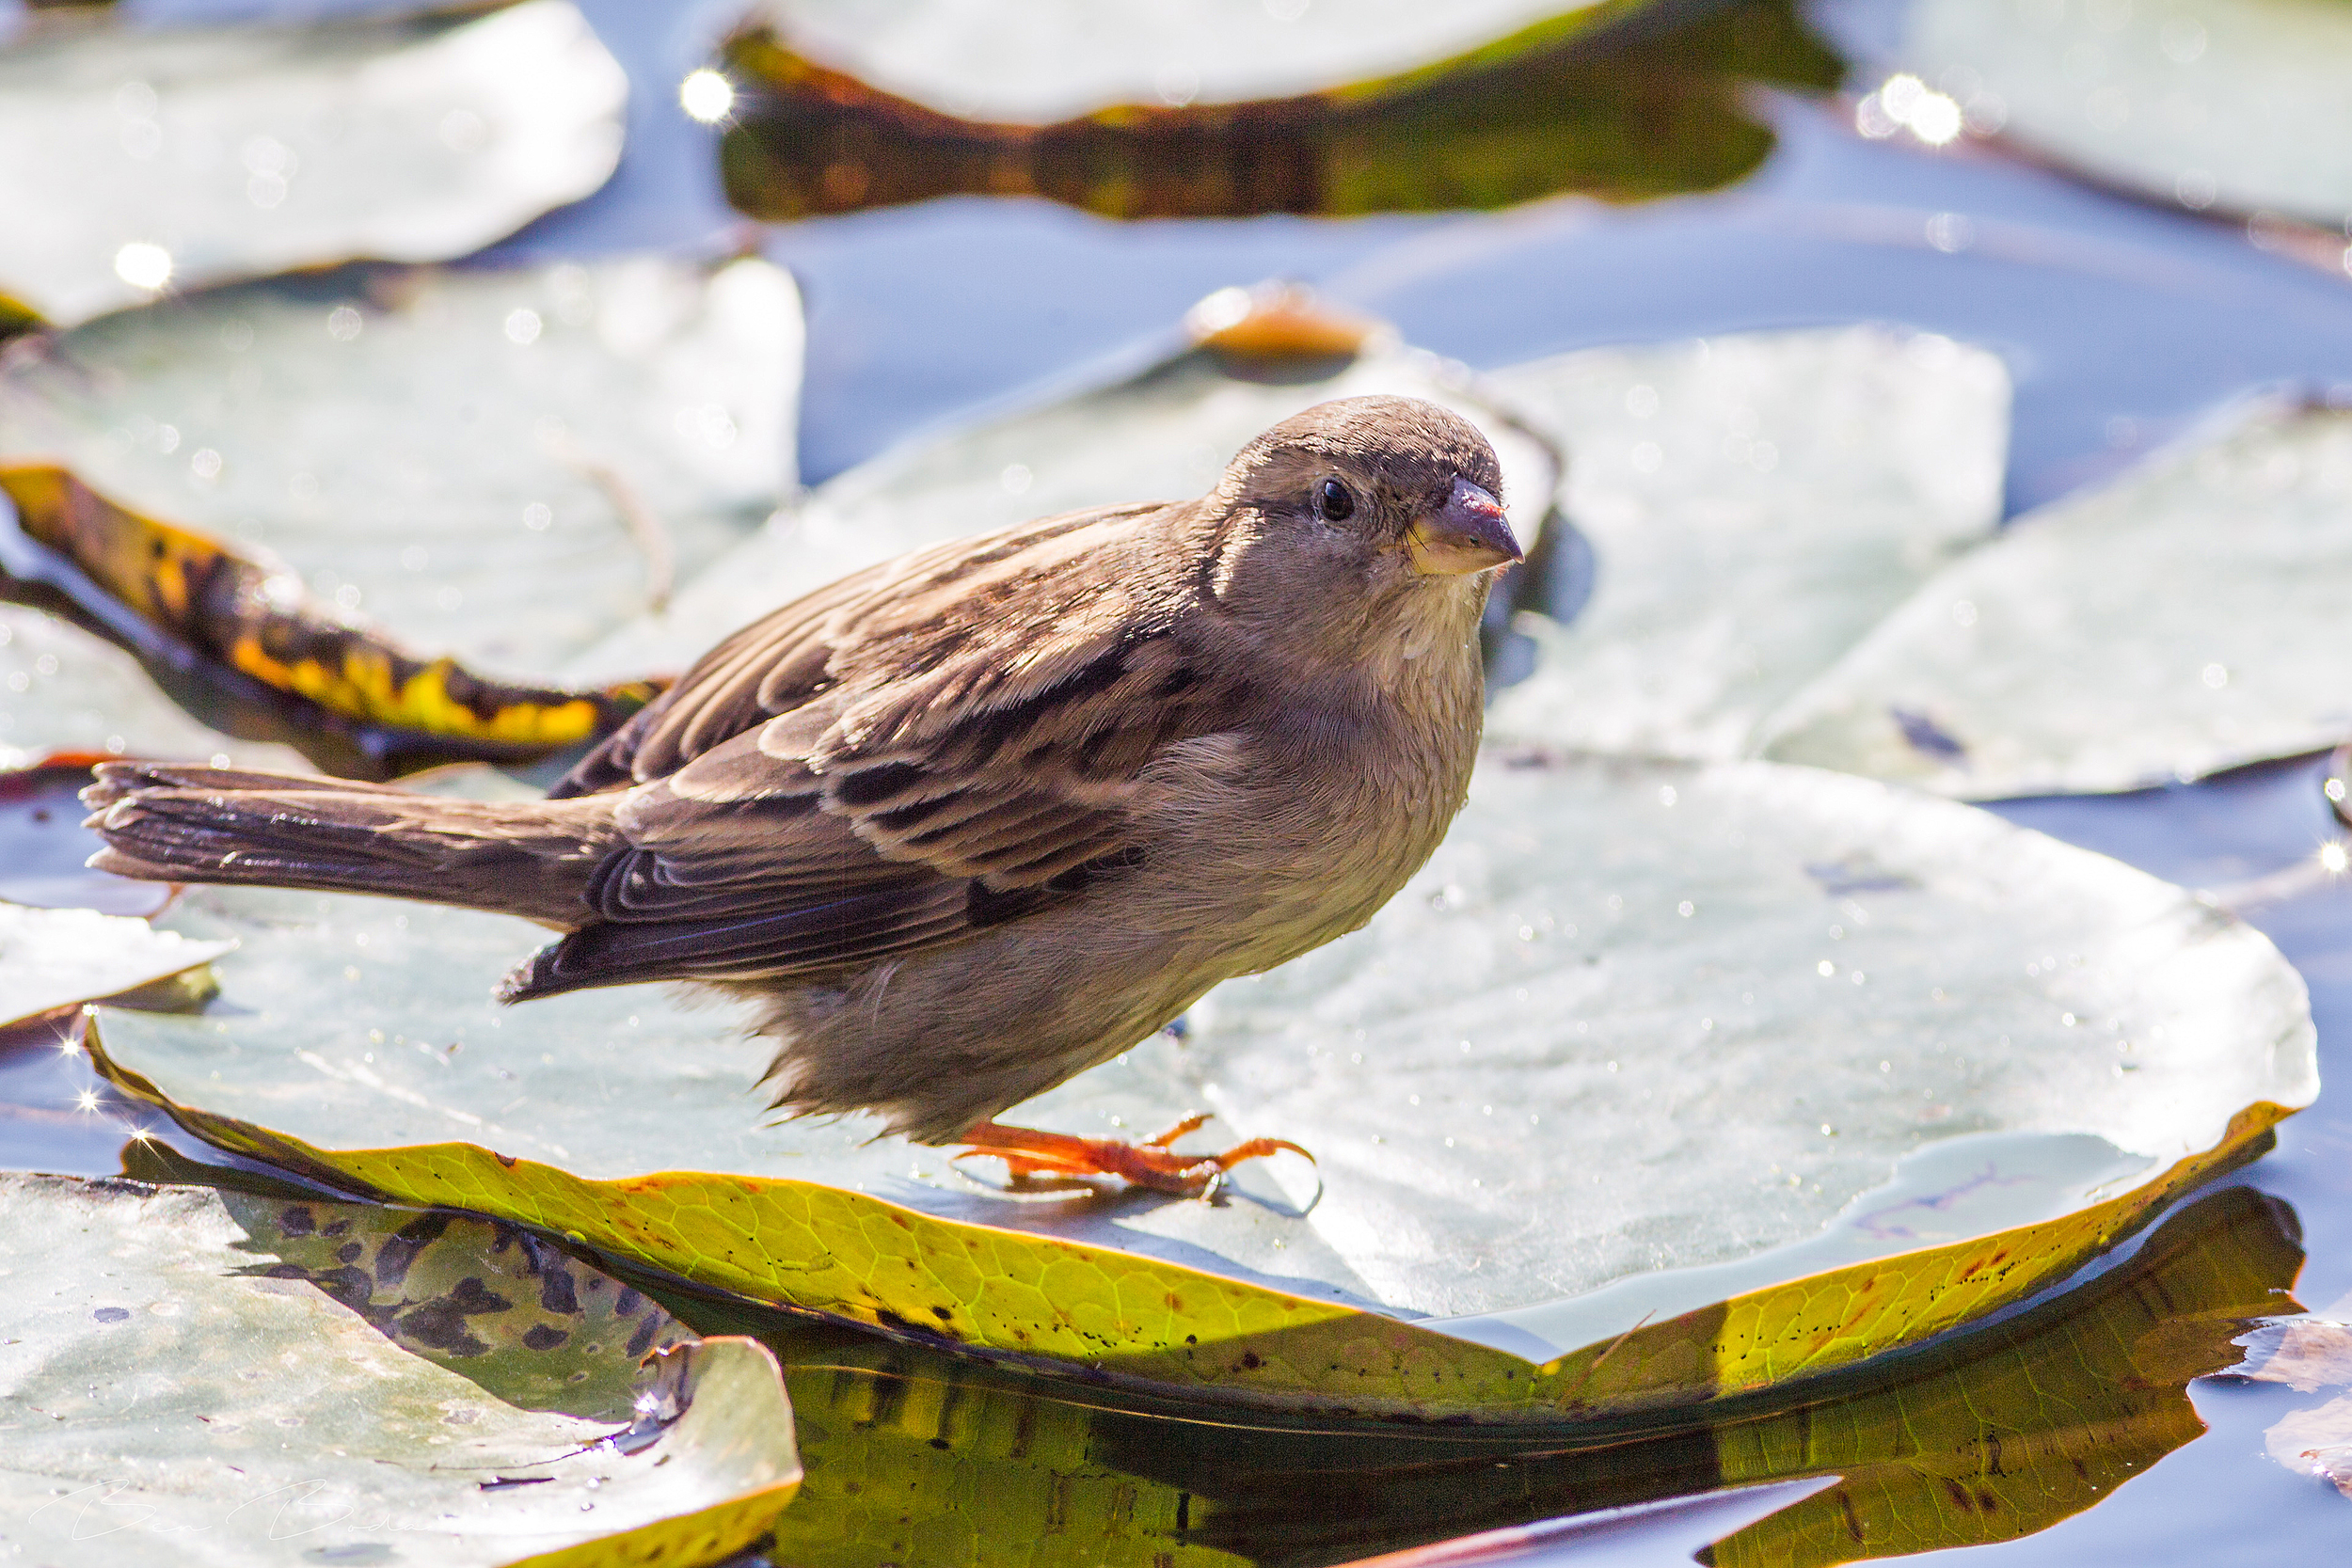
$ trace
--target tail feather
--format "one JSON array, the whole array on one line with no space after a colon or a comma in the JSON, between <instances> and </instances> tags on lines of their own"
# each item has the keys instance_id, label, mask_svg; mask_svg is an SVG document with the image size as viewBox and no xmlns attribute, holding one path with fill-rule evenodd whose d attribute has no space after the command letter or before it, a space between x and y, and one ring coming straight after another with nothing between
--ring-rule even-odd
<instances>
[{"instance_id":1,"label":"tail feather","mask_svg":"<svg viewBox=\"0 0 2352 1568\"><path fill-rule=\"evenodd\" d=\"M583 895L595 868L613 846L611 800L595 796L564 801L482 802L422 796L386 786L225 768L108 763L83 798L94 810L88 822L108 843L89 863L95 868L153 880L269 885L395 896L501 911L564 927L577 925L590 913Z\"/></svg>"}]
</instances>

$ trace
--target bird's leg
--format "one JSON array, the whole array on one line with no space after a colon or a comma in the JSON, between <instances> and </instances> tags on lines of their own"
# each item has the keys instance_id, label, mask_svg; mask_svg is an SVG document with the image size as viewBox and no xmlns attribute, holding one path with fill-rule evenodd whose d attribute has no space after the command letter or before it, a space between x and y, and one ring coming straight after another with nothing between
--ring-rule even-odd
<instances>
[{"instance_id":1,"label":"bird's leg","mask_svg":"<svg viewBox=\"0 0 2352 1568\"><path fill-rule=\"evenodd\" d=\"M959 1141L972 1147L954 1158L990 1157L1002 1160L1014 1178L1043 1174L1072 1177L1116 1176L1134 1185L1188 1197L1204 1196L1224 1173L1242 1162L1287 1150L1313 1160L1306 1149L1288 1140L1256 1137L1216 1154L1188 1154L1168 1147L1210 1119L1207 1113L1194 1113L1153 1138L1138 1143L1007 1126L987 1119L965 1132Z\"/></svg>"}]
</instances>

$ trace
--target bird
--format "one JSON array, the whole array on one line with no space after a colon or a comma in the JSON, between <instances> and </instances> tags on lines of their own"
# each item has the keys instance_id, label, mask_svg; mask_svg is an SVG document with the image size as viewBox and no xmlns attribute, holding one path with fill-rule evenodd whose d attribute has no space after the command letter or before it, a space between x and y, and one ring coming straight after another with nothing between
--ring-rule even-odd
<instances>
[{"instance_id":1,"label":"bird","mask_svg":"<svg viewBox=\"0 0 2352 1568\"><path fill-rule=\"evenodd\" d=\"M1223 979L1268 970L1363 925L1425 863L1464 802L1484 721L1478 627L1497 573L1524 557L1504 510L1497 454L1473 424L1430 403L1378 395L1323 403L1264 430L1196 500L1096 506L954 540L864 569L786 604L723 640L535 801L480 802L423 796L389 784L132 760L103 762L83 797L105 843L89 865L136 879L358 892L501 911L563 933L506 974L497 992L507 1003L649 980L695 983L743 998L775 1053L763 1081L786 1116L873 1113L887 1133L1002 1160L1013 1177L1118 1177L1130 1185L1198 1197L1240 1162L1300 1146L1261 1137L1208 1156L1172 1148L1203 1117L1137 1143L1000 1124L999 1114L1154 1036Z\"/></svg>"}]
</instances>

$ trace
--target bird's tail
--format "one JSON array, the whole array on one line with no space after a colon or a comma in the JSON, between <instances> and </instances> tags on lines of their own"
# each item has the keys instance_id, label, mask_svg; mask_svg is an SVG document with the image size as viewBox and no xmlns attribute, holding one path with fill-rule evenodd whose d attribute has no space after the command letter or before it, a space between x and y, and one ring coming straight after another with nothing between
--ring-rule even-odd
<instances>
[{"instance_id":1,"label":"bird's tail","mask_svg":"<svg viewBox=\"0 0 2352 1568\"><path fill-rule=\"evenodd\" d=\"M519 802L484 802L427 796L384 785L221 768L128 762L103 763L82 798L107 847L88 862L95 868L151 880L249 884L386 895L501 911L561 927L577 926L589 912L581 895L595 866L612 844L611 797Z\"/></svg>"}]
</instances>

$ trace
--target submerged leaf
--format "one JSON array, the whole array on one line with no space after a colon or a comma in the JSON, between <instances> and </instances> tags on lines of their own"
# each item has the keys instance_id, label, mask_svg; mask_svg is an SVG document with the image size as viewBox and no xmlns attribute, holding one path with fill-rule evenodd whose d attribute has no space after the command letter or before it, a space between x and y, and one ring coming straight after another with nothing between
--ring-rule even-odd
<instances>
[{"instance_id":1,"label":"submerged leaf","mask_svg":"<svg viewBox=\"0 0 2352 1568\"><path fill-rule=\"evenodd\" d=\"M1140 372L927 442L891 451L828 482L704 573L666 612L643 617L572 663L571 678L594 680L686 664L720 634L858 568L942 541L1081 507L1153 499L1184 500L1209 490L1237 450L1269 425L1325 400L1375 393L1424 398L1451 408L1483 429L1502 460L1506 501L1522 546L1534 546L1556 485L1561 463L1550 441L1461 368L1399 343L1393 330L1280 287L1219 290L1187 316L1184 339Z\"/></svg>"},{"instance_id":2,"label":"submerged leaf","mask_svg":"<svg viewBox=\"0 0 2352 1568\"><path fill-rule=\"evenodd\" d=\"M1840 71L1783 0L1756 0L1664 30L1652 24L1669 8L1623 0L1588 5L1484 42L1516 3L1364 12L1343 3L1304 8L1267 29L1268 15L1169 24L1139 8L1090 8L1084 24L1025 8L973 27L941 7L885 24L826 25L822 12L796 1L773 25L740 32L727 46L732 71L759 85L721 144L729 199L758 218L784 219L964 194L1038 195L1117 218L1227 216L1271 213L1337 214L1502 206L1572 189L1621 200L1720 187L1750 172L1771 150L1772 134L1741 107L1740 90L1756 83L1824 88ZM1469 51L1422 65L1444 42L1476 42ZM1252 46L1251 32L1283 34L1273 47ZM1375 59L1395 73L1361 79Z\"/></svg>"},{"instance_id":3,"label":"submerged leaf","mask_svg":"<svg viewBox=\"0 0 2352 1568\"><path fill-rule=\"evenodd\" d=\"M87 909L42 909L0 902L0 1029L95 999L118 997L201 967L233 949L234 942L194 942L174 932L154 930L142 919L103 914Z\"/></svg>"},{"instance_id":4,"label":"submerged leaf","mask_svg":"<svg viewBox=\"0 0 2352 1568\"><path fill-rule=\"evenodd\" d=\"M628 1383L638 1358L614 1328L596 1348L550 1328L553 1316L592 1332L596 1314L507 1298L528 1270L461 1267L461 1249L519 1240L479 1222L255 1197L201 1188L0 1175L0 1259L15 1307L0 1367L10 1413L0 1494L14 1541L87 1564L143 1564L167 1544L180 1561L238 1565L379 1560L422 1548L437 1564L505 1564L600 1541L602 1556L557 1560L711 1562L757 1540L800 1480L789 1415L771 1355L749 1340L675 1341L612 1411L610 1382ZM572 1264L563 1277L578 1295L593 1274ZM300 1260L350 1253L330 1270ZM666 1315L645 1306L636 1317L666 1324Z\"/></svg>"},{"instance_id":5,"label":"submerged leaf","mask_svg":"<svg viewBox=\"0 0 2352 1568\"><path fill-rule=\"evenodd\" d=\"M1539 613L1519 618L1539 649L1535 673L1498 697L1488 734L1601 752L1725 760L1746 754L1767 717L1953 555L1989 535L1998 519L2009 411L2009 378L1995 356L1938 337L1865 328L1726 337L1663 347L1590 350L1510 368L1490 377L1501 392L1562 436L1571 456L1563 503L1597 556L1588 578L1563 585L1571 602L1532 607L1576 617L1565 628Z\"/></svg>"},{"instance_id":6,"label":"submerged leaf","mask_svg":"<svg viewBox=\"0 0 2352 1568\"><path fill-rule=\"evenodd\" d=\"M2352 99L2343 88L2352 66L2352 14L2333 0L2153 0L2112 8L2010 5L2001 0L1915 0L1906 10L1902 54L1930 81L1969 83L1963 104L1971 120L2092 176L2192 210L2284 213L2336 230L2352 215Z\"/></svg>"},{"instance_id":7,"label":"submerged leaf","mask_svg":"<svg viewBox=\"0 0 2352 1568\"><path fill-rule=\"evenodd\" d=\"M1778 714L1758 740L1764 755L1889 778L1967 799L2126 789L2209 774L2239 764L2325 750L2352 731L2352 664L2342 653L2342 607L2352 594L2352 413L2262 405L2208 437L2163 453L2098 490L2060 501L2016 521L2001 537L1937 575Z\"/></svg>"},{"instance_id":8,"label":"submerged leaf","mask_svg":"<svg viewBox=\"0 0 2352 1568\"><path fill-rule=\"evenodd\" d=\"M477 996L530 934L497 917L323 895L197 889L168 918L193 934L240 936L220 1008L199 1020L107 1013L103 1061L116 1083L221 1145L360 1192L507 1216L728 1291L993 1354L1083 1363L1116 1380L1338 1412L1453 1414L1526 1421L1680 1404L1845 1365L1944 1331L2059 1280L2190 1186L2263 1147L2268 1126L2316 1090L2301 983L2263 938L2154 879L1964 808L1811 769L1590 765L1484 769L1466 815L1427 871L1366 929L1269 975L1213 992L1185 1044L1161 1038L1024 1108L1023 1118L1091 1131L1149 1127L1205 1100L1251 1132L1301 1138L1322 1160L1322 1199L1303 1210L1253 1172L1227 1206L1134 1200L1114 1208L989 1195L863 1124L765 1126L749 1085L767 1053L715 1017L636 990L568 996L502 1013ZM1388 1316L1476 1313L1416 1325Z\"/></svg>"},{"instance_id":9,"label":"submerged leaf","mask_svg":"<svg viewBox=\"0 0 2352 1568\"><path fill-rule=\"evenodd\" d=\"M355 269L179 298L21 346L0 371L0 455L59 465L132 511L175 520L284 560L312 594L348 615L363 612L405 644L448 653L479 673L540 675L649 603L653 551L691 573L755 527L788 484L802 335L798 298L787 274L755 258L708 268L639 259L511 270Z\"/></svg>"},{"instance_id":10,"label":"submerged leaf","mask_svg":"<svg viewBox=\"0 0 2352 1568\"><path fill-rule=\"evenodd\" d=\"M351 752L392 770L453 755L531 759L607 735L660 692L659 683L640 680L591 691L520 686L477 676L448 657L421 659L352 615L331 616L287 568L194 531L127 511L54 466L0 462L0 486L24 533L72 567L60 574L142 653L194 684L211 686L223 705L272 710L291 741L323 757Z\"/></svg>"},{"instance_id":11,"label":"submerged leaf","mask_svg":"<svg viewBox=\"0 0 2352 1568\"><path fill-rule=\"evenodd\" d=\"M426 261L465 255L603 185L619 160L626 78L575 8L564 0L531 0L487 11L474 5L423 16L168 29L87 27L56 30L0 52L0 209L17 216L0 229L0 292L56 323L72 324L174 291L359 258Z\"/></svg>"}]
</instances>

